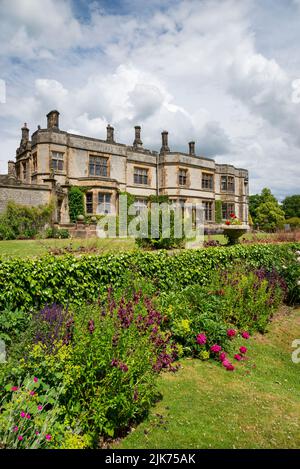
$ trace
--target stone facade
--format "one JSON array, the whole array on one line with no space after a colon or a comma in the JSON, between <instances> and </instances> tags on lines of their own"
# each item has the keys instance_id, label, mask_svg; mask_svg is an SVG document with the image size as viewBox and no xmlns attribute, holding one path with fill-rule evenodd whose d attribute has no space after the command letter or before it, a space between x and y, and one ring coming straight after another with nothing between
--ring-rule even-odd
<instances>
[{"instance_id":1,"label":"stone facade","mask_svg":"<svg viewBox=\"0 0 300 469\"><path fill-rule=\"evenodd\" d=\"M6 201L11 199L28 204L46 203L51 196L56 198L57 213L56 218L59 223L69 223L67 190L71 185L85 187L86 212L91 215L106 213L118 213L118 195L120 191L126 191L135 195L137 206L141 207L147 203L147 197L151 195L167 195L176 202L183 203L203 204L207 226L215 224L215 201L221 199L223 218L234 212L244 223L248 224L248 171L229 165L219 165L212 159L195 155L195 142L190 142L187 154L170 150L167 131L162 131L162 145L160 153L144 149L141 137L141 129L138 125L134 129L134 140L132 146L115 142L113 126L108 125L106 139L97 139L69 133L59 129L59 112L55 110L47 114L47 128L43 129L39 127L29 139L29 130L26 124L22 127L21 143L16 153L16 161L8 162L8 175L0 177L0 210L4 208Z\"/></svg>"}]
</instances>

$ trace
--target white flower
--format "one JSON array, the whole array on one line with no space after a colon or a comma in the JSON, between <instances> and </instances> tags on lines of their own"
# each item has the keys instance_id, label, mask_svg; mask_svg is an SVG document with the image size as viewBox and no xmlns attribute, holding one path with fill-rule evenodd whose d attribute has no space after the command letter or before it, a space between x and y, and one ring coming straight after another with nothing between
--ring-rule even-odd
<instances>
[{"instance_id":1,"label":"white flower","mask_svg":"<svg viewBox=\"0 0 300 469\"><path fill-rule=\"evenodd\" d=\"M282 267L285 271L287 268L284 264Z\"/></svg>"},{"instance_id":2,"label":"white flower","mask_svg":"<svg viewBox=\"0 0 300 469\"><path fill-rule=\"evenodd\" d=\"M300 280L298 280L297 285L300 286Z\"/></svg>"},{"instance_id":3,"label":"white flower","mask_svg":"<svg viewBox=\"0 0 300 469\"><path fill-rule=\"evenodd\" d=\"M295 251L295 255L300 256L300 251Z\"/></svg>"},{"instance_id":4,"label":"white flower","mask_svg":"<svg viewBox=\"0 0 300 469\"><path fill-rule=\"evenodd\" d=\"M300 255L297 259L298 262L300 262Z\"/></svg>"}]
</instances>

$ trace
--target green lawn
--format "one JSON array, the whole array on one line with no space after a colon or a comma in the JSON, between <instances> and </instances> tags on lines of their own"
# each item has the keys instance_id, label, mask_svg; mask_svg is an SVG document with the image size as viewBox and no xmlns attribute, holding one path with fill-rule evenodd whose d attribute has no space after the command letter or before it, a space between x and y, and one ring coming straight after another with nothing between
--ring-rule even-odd
<instances>
[{"instance_id":1,"label":"green lawn","mask_svg":"<svg viewBox=\"0 0 300 469\"><path fill-rule=\"evenodd\" d=\"M233 372L228 372L214 362L202 362L198 360L182 360L182 369L175 374L164 374L160 380L160 388L163 398L153 409L150 416L123 440L113 447L122 449L145 448L194 448L300 448L300 364L292 364L291 357L293 340L300 337L300 310L295 310L288 314L279 316L273 321L269 333L263 336L258 335L244 342L248 347L250 361Z\"/></svg>"},{"instance_id":2,"label":"green lawn","mask_svg":"<svg viewBox=\"0 0 300 469\"><path fill-rule=\"evenodd\" d=\"M78 254L81 252L86 252L92 254L98 254L110 251L125 251L137 249L134 239L113 239L115 238L107 239L94 238L92 239L58 239L24 240L0 241L0 256L5 257L17 256L20 257L30 257L41 256L53 252L57 254L62 254L65 247L71 252ZM226 238L222 235L211 235L205 236L205 240L217 240L222 244L226 244ZM246 233L245 238L251 239L252 235ZM266 237L266 234L260 235Z\"/></svg>"},{"instance_id":3,"label":"green lawn","mask_svg":"<svg viewBox=\"0 0 300 469\"><path fill-rule=\"evenodd\" d=\"M39 256L53 252L58 254L66 248L71 252L78 253L82 251L85 252L98 254L109 251L120 251L136 249L135 243L133 239L106 239L94 238L92 239L69 239L25 240L0 241L0 256L6 257L13 256L24 257L28 256L30 257Z\"/></svg>"}]
</instances>

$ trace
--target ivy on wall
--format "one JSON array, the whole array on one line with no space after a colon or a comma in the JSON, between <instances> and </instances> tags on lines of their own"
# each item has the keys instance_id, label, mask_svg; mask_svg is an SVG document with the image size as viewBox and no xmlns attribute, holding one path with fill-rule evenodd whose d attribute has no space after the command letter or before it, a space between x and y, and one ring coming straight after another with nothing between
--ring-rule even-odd
<instances>
[{"instance_id":1,"label":"ivy on wall","mask_svg":"<svg viewBox=\"0 0 300 469\"><path fill-rule=\"evenodd\" d=\"M76 222L78 215L85 215L84 194L86 188L81 188L77 186L71 186L68 193L69 213L70 221L72 222Z\"/></svg>"}]
</instances>

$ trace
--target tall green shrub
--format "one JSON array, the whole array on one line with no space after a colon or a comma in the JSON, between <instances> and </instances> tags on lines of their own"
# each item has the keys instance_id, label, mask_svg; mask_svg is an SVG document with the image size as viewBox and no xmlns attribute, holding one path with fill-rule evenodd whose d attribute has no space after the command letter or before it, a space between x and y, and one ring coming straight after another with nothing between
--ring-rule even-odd
<instances>
[{"instance_id":1,"label":"tall green shrub","mask_svg":"<svg viewBox=\"0 0 300 469\"><path fill-rule=\"evenodd\" d=\"M74 186L70 187L68 194L69 210L70 221L71 220L72 222L76 222L78 215L84 215L85 213L84 198L84 193L80 187Z\"/></svg>"},{"instance_id":2,"label":"tall green shrub","mask_svg":"<svg viewBox=\"0 0 300 469\"><path fill-rule=\"evenodd\" d=\"M21 308L26 310L49 303L56 302L60 304L76 303L81 304L87 301L96 300L109 284L119 288L123 285L125 276L130 272L137 273L141 278L151 280L158 290L172 290L185 287L191 284L208 284L212 272L221 266L228 267L239 261L255 268L265 267L268 271L274 267L283 275L285 271L283 267L296 262L294 252L300 249L300 243L287 243L272 245L238 245L230 247L210 248L195 250L185 250L172 255L162 250L155 252L128 252L116 254L106 254L99 256L84 256L77 258L71 255L65 255L60 257L46 256L36 259L24 259L16 258L0 260L0 307L4 308L7 303L14 309Z\"/></svg>"},{"instance_id":3,"label":"tall green shrub","mask_svg":"<svg viewBox=\"0 0 300 469\"><path fill-rule=\"evenodd\" d=\"M37 207L20 205L10 200L5 211L0 217L0 239L34 238L44 227L47 223L51 223L52 214L54 209L54 203L52 202L46 205L40 205Z\"/></svg>"}]
</instances>

